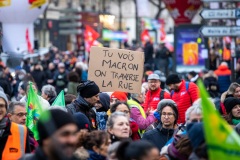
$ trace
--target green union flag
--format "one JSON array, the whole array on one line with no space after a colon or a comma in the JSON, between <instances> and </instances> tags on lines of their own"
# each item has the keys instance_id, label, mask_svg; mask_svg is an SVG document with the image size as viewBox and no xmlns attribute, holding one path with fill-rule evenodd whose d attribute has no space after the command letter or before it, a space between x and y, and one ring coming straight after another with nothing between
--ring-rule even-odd
<instances>
[{"instance_id":1,"label":"green union flag","mask_svg":"<svg viewBox=\"0 0 240 160\"><path fill-rule=\"evenodd\" d=\"M65 102L64 91L62 90L58 95L57 97L52 104L52 106L59 106L65 108Z\"/></svg>"},{"instance_id":2,"label":"green union flag","mask_svg":"<svg viewBox=\"0 0 240 160\"><path fill-rule=\"evenodd\" d=\"M208 155L210 160L239 160L240 158L240 139L239 137L232 127L221 117L219 112L215 109L213 105L208 99L208 94L202 82L200 80L198 83L202 100L203 117L205 138L207 145L208 151Z\"/></svg>"},{"instance_id":3,"label":"green union flag","mask_svg":"<svg viewBox=\"0 0 240 160\"><path fill-rule=\"evenodd\" d=\"M39 99L37 93L33 90L31 81L30 83L30 86L27 97L27 109L26 126L33 132L35 140L39 140L39 137L36 124L42 111L41 105L39 101Z\"/></svg>"}]
</instances>

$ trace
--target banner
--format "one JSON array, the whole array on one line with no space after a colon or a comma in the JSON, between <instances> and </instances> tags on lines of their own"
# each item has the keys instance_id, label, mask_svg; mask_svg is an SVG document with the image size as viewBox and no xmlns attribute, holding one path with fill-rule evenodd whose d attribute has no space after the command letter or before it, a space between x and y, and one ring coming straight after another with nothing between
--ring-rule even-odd
<instances>
[{"instance_id":1,"label":"banner","mask_svg":"<svg viewBox=\"0 0 240 160\"><path fill-rule=\"evenodd\" d=\"M88 79L96 82L102 92L107 92L120 91L132 93L141 93L141 87L143 75L144 61L144 56L143 52L131 51L132 50L114 49L101 47L97 47L93 46L95 47L91 47L90 58L88 73Z\"/></svg>"},{"instance_id":2,"label":"banner","mask_svg":"<svg viewBox=\"0 0 240 160\"><path fill-rule=\"evenodd\" d=\"M34 47L34 35L33 22L37 19L40 14L42 14L45 9L47 5L48 0L0 0L0 22L2 23L3 39L2 38L3 44L3 51L6 52L22 53L24 52L31 51ZM7 4L10 6L6 7L1 7L2 4ZM35 8L31 8L33 4L37 6ZM36 5L36 2L38 2L38 5Z\"/></svg>"},{"instance_id":3,"label":"banner","mask_svg":"<svg viewBox=\"0 0 240 160\"><path fill-rule=\"evenodd\" d=\"M29 8L33 9L31 8L36 8L40 7L47 2L45 1L47 0L29 0L29 4L32 6Z\"/></svg>"},{"instance_id":4,"label":"banner","mask_svg":"<svg viewBox=\"0 0 240 160\"><path fill-rule=\"evenodd\" d=\"M11 0L0 0L0 7L3 7L10 6L11 2Z\"/></svg>"},{"instance_id":5,"label":"banner","mask_svg":"<svg viewBox=\"0 0 240 160\"><path fill-rule=\"evenodd\" d=\"M191 21L195 15L202 4L201 0L163 0L164 4L165 2L166 7L170 13L170 14L174 20L175 24L176 25L180 24L184 24L191 23Z\"/></svg>"},{"instance_id":6,"label":"banner","mask_svg":"<svg viewBox=\"0 0 240 160\"><path fill-rule=\"evenodd\" d=\"M239 159L240 151L240 138L239 136L234 130L220 115L208 98L209 96L205 88L203 83L200 80L198 83L202 100L203 118L205 141L207 145L208 153L209 160L237 160Z\"/></svg>"}]
</instances>

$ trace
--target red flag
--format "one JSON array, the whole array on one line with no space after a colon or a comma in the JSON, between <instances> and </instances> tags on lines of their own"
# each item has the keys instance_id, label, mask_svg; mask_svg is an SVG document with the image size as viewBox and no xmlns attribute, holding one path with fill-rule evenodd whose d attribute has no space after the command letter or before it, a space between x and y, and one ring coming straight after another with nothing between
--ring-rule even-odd
<instances>
[{"instance_id":1,"label":"red flag","mask_svg":"<svg viewBox=\"0 0 240 160\"><path fill-rule=\"evenodd\" d=\"M86 25L85 28L85 32L84 34L87 47L86 47L88 52L89 50L90 52L90 47L92 46L94 41L100 36L98 32L96 32L93 28L88 25Z\"/></svg>"},{"instance_id":2,"label":"red flag","mask_svg":"<svg viewBox=\"0 0 240 160\"><path fill-rule=\"evenodd\" d=\"M141 40L143 43L151 39L149 34L148 30L144 29L146 30L143 30L142 34L141 32Z\"/></svg>"},{"instance_id":3,"label":"red flag","mask_svg":"<svg viewBox=\"0 0 240 160\"><path fill-rule=\"evenodd\" d=\"M33 53L32 45L29 37L29 31L30 30L26 29L26 34L27 48L29 53Z\"/></svg>"},{"instance_id":4,"label":"red flag","mask_svg":"<svg viewBox=\"0 0 240 160\"><path fill-rule=\"evenodd\" d=\"M161 25L160 30L160 41L164 41L166 38L166 31L165 33L164 25Z\"/></svg>"}]
</instances>

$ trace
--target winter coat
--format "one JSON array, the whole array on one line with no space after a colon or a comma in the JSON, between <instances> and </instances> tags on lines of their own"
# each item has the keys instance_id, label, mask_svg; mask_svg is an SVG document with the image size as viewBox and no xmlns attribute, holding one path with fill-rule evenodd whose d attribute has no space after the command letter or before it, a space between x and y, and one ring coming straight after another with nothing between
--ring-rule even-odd
<instances>
[{"instance_id":1,"label":"winter coat","mask_svg":"<svg viewBox=\"0 0 240 160\"><path fill-rule=\"evenodd\" d=\"M106 160L106 157L103 156L97 153L92 150L88 150L89 156L88 160Z\"/></svg>"},{"instance_id":2,"label":"winter coat","mask_svg":"<svg viewBox=\"0 0 240 160\"><path fill-rule=\"evenodd\" d=\"M43 71L39 70L35 70L31 72L31 74L33 78L37 85L38 89L38 90L42 90L41 89L45 81L45 75Z\"/></svg>"},{"instance_id":3,"label":"winter coat","mask_svg":"<svg viewBox=\"0 0 240 160\"><path fill-rule=\"evenodd\" d=\"M47 160L49 159L46 155L41 147L38 147L35 152L35 153L30 154L26 154L22 157L18 160ZM68 160L77 160L77 159L73 157ZM59 157L58 157L58 159L62 159ZM61 158L64 159L64 157ZM59 156L59 154L57 155Z\"/></svg>"},{"instance_id":4,"label":"winter coat","mask_svg":"<svg viewBox=\"0 0 240 160\"><path fill-rule=\"evenodd\" d=\"M218 77L219 90L221 94L226 91L227 91L231 83L230 76L231 78L231 70L227 67L229 66L221 65L220 65L217 70L214 71L214 72Z\"/></svg>"},{"instance_id":5,"label":"winter coat","mask_svg":"<svg viewBox=\"0 0 240 160\"><path fill-rule=\"evenodd\" d=\"M150 90L147 92L145 101L142 106L144 107L144 111L147 112L149 110L153 110L157 109L157 106L160 100L160 94L162 90L160 87L159 89L152 91ZM170 95L169 93L165 91L164 94L164 99L171 99Z\"/></svg>"},{"instance_id":6,"label":"winter coat","mask_svg":"<svg viewBox=\"0 0 240 160\"><path fill-rule=\"evenodd\" d=\"M59 93L66 88L67 88L68 81L67 78L67 74L68 74L66 70L65 72L61 73L60 72L56 72L56 74L54 76L54 81L56 88L56 92Z\"/></svg>"},{"instance_id":7,"label":"winter coat","mask_svg":"<svg viewBox=\"0 0 240 160\"><path fill-rule=\"evenodd\" d=\"M70 94L76 95L77 96L78 95L77 91L77 87L79 84L75 82L69 82L68 84L68 88L67 86L68 89L67 93Z\"/></svg>"},{"instance_id":8,"label":"winter coat","mask_svg":"<svg viewBox=\"0 0 240 160\"><path fill-rule=\"evenodd\" d=\"M156 128L147 132L143 134L143 138L141 139L146 140L150 142L156 146L159 150L160 152L162 148L170 139L171 139L174 133L174 129L167 129L162 127L160 123Z\"/></svg>"},{"instance_id":9,"label":"winter coat","mask_svg":"<svg viewBox=\"0 0 240 160\"><path fill-rule=\"evenodd\" d=\"M199 98L199 90L196 84L192 82L189 82L188 91L186 88L186 84L185 80L182 80L182 82L180 86L178 91L175 91L171 93L172 100L175 101L178 107L179 117L177 122L178 124L183 123L185 123L185 113L188 108Z\"/></svg>"},{"instance_id":10,"label":"winter coat","mask_svg":"<svg viewBox=\"0 0 240 160\"><path fill-rule=\"evenodd\" d=\"M12 87L10 82L5 78L0 78L0 86L3 88L4 92L5 93L9 95L10 97L12 94Z\"/></svg>"},{"instance_id":11,"label":"winter coat","mask_svg":"<svg viewBox=\"0 0 240 160\"><path fill-rule=\"evenodd\" d=\"M139 131L138 133L139 128L137 123L133 120L130 118L130 127L132 134L131 136L132 140L139 140L140 138Z\"/></svg>"},{"instance_id":12,"label":"winter coat","mask_svg":"<svg viewBox=\"0 0 240 160\"><path fill-rule=\"evenodd\" d=\"M86 115L89 120L91 124L91 130L93 130L97 129L97 125L96 114L94 110L93 110L91 105L82 97L79 95L76 100L75 100L70 104L66 106L67 109L69 113L73 114L77 112L80 112Z\"/></svg>"},{"instance_id":13,"label":"winter coat","mask_svg":"<svg viewBox=\"0 0 240 160\"><path fill-rule=\"evenodd\" d=\"M136 106L132 105L129 107L131 108L130 112L130 116L138 125L140 130L144 130L151 124L155 121L155 116L154 118L153 114L148 115L146 118L143 117L140 111Z\"/></svg>"}]
</instances>

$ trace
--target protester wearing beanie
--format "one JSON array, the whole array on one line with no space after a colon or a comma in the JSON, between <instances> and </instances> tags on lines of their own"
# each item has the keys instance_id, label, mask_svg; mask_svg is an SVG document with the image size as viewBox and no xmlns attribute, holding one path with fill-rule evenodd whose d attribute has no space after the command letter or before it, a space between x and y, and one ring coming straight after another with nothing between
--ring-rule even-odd
<instances>
[{"instance_id":1,"label":"protester wearing beanie","mask_svg":"<svg viewBox=\"0 0 240 160\"><path fill-rule=\"evenodd\" d=\"M198 87L195 83L191 82L186 82L185 80L181 80L177 74L172 74L167 77L166 83L171 91L171 99L176 103L178 107L179 117L177 122L178 124L183 123L185 123L185 113L188 108L199 98L199 91Z\"/></svg>"},{"instance_id":2,"label":"protester wearing beanie","mask_svg":"<svg viewBox=\"0 0 240 160\"><path fill-rule=\"evenodd\" d=\"M194 82L196 84L199 78L199 75L194 71L192 71L187 74L188 79L190 82Z\"/></svg>"},{"instance_id":3,"label":"protester wearing beanie","mask_svg":"<svg viewBox=\"0 0 240 160\"><path fill-rule=\"evenodd\" d=\"M37 123L37 127L39 135L39 146L35 152L33 154L24 156L21 160L29 159L30 156L32 160L33 159L69 159L73 158L73 154L76 148L77 140L77 136L76 134L78 129L76 123L71 114L68 113L59 109L51 109L42 113Z\"/></svg>"},{"instance_id":4,"label":"protester wearing beanie","mask_svg":"<svg viewBox=\"0 0 240 160\"><path fill-rule=\"evenodd\" d=\"M119 101L124 102L126 102L128 100L127 95L127 93L126 92L116 91L112 93L110 97L110 105L112 105Z\"/></svg>"},{"instance_id":5,"label":"protester wearing beanie","mask_svg":"<svg viewBox=\"0 0 240 160\"><path fill-rule=\"evenodd\" d=\"M226 109L227 114L224 118L226 119L228 123L235 126L236 125L239 123L240 123L240 100L237 98L231 97L229 97L225 99L224 104L224 105Z\"/></svg>"},{"instance_id":6,"label":"protester wearing beanie","mask_svg":"<svg viewBox=\"0 0 240 160\"><path fill-rule=\"evenodd\" d=\"M161 101L160 101L158 105L157 112L159 113L160 117L160 122L156 128L152 130L145 132L143 136L143 139L147 140L153 144L160 150L161 150L164 145L170 140L173 135L176 126L176 122L178 117L178 111L177 106L175 102L169 99L165 99Z\"/></svg>"},{"instance_id":7,"label":"protester wearing beanie","mask_svg":"<svg viewBox=\"0 0 240 160\"><path fill-rule=\"evenodd\" d=\"M8 105L8 101L7 97L3 91L0 91L0 140L0 159L4 160L8 160L9 158L14 159L18 159L26 153L30 153L31 151L29 141L28 132L26 126L25 126L11 122L7 115Z\"/></svg>"},{"instance_id":8,"label":"protester wearing beanie","mask_svg":"<svg viewBox=\"0 0 240 160\"><path fill-rule=\"evenodd\" d=\"M106 93L100 93L99 95L99 99L100 99L98 103L97 102L95 106L96 110L96 117L98 128L98 129L103 130L107 129L106 128L106 125L108 117L107 112L110 108L110 96Z\"/></svg>"},{"instance_id":9,"label":"protester wearing beanie","mask_svg":"<svg viewBox=\"0 0 240 160\"><path fill-rule=\"evenodd\" d=\"M73 114L77 112L80 112L86 115L88 118L91 124L90 129L92 130L97 129L96 118L96 114L94 110L92 108L99 100L99 92L100 92L99 88L95 82L93 81L88 81L90 80L82 82L81 82L77 88L78 93L78 97L70 104L66 106L67 109L69 113Z\"/></svg>"}]
</instances>

